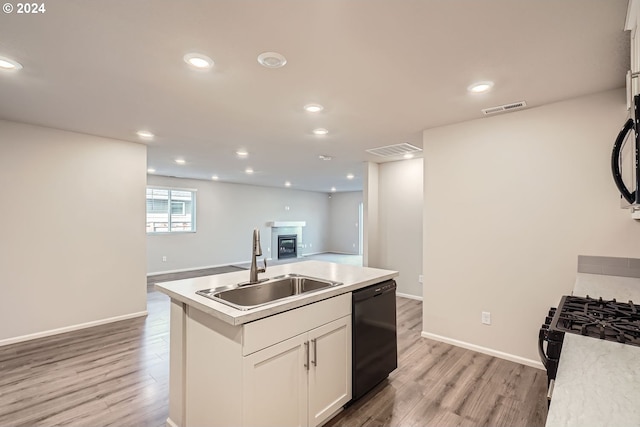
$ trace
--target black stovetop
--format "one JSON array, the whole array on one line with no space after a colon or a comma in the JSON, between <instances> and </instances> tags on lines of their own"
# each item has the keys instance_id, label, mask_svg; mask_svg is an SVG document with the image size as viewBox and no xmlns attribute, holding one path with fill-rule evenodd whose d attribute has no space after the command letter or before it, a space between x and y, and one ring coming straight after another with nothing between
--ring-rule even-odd
<instances>
[{"instance_id":1,"label":"black stovetop","mask_svg":"<svg viewBox=\"0 0 640 427\"><path fill-rule=\"evenodd\" d=\"M559 306L553 318L551 328L560 331L578 334L632 345L640 346L640 305L635 305L632 301L626 302L619 302L615 300L606 300L587 297L563 296Z\"/></svg>"}]
</instances>

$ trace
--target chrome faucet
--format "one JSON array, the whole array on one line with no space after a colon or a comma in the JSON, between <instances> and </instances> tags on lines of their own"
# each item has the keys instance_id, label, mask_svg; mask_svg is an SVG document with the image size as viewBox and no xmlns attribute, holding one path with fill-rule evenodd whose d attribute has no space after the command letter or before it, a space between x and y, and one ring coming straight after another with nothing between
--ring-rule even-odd
<instances>
[{"instance_id":1,"label":"chrome faucet","mask_svg":"<svg viewBox=\"0 0 640 427\"><path fill-rule=\"evenodd\" d=\"M248 284L254 284L259 283L267 279L258 280L258 273L262 273L266 272L267 265L265 257L263 258L264 268L257 268L257 257L262 255L260 240L260 234L258 229L254 229L253 233L252 256L250 271L250 278Z\"/></svg>"}]
</instances>

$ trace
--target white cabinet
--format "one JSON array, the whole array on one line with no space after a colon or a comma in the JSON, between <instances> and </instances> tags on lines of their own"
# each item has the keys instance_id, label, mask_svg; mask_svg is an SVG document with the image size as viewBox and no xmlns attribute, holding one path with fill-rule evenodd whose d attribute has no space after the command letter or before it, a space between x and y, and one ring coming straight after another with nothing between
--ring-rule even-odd
<instances>
[{"instance_id":1,"label":"white cabinet","mask_svg":"<svg viewBox=\"0 0 640 427\"><path fill-rule=\"evenodd\" d=\"M351 399L351 294L347 293L242 325L231 325L191 306L185 306L172 312L171 357L175 362L171 374L171 382L181 386L172 390L169 425L181 427L222 426L302 426L315 427L327 420Z\"/></svg>"},{"instance_id":2,"label":"white cabinet","mask_svg":"<svg viewBox=\"0 0 640 427\"><path fill-rule=\"evenodd\" d=\"M640 0L629 0L626 19L624 29L630 32L630 73L636 73L640 72L640 33L638 30L638 26L640 19ZM632 97L640 92L640 86L639 82L640 77L636 77L632 78L628 73L627 81L628 109L630 106Z\"/></svg>"},{"instance_id":3,"label":"white cabinet","mask_svg":"<svg viewBox=\"0 0 640 427\"><path fill-rule=\"evenodd\" d=\"M326 420L349 401L351 397L351 320L349 315L244 357L243 368L244 374L243 426L304 426L315 427Z\"/></svg>"},{"instance_id":4,"label":"white cabinet","mask_svg":"<svg viewBox=\"0 0 640 427\"><path fill-rule=\"evenodd\" d=\"M307 371L303 364L307 364L308 346L307 335L303 334L244 357L243 368L244 373L243 386L244 391L242 424L246 426L265 426L300 427L307 425L308 406L307 402L308 378Z\"/></svg>"},{"instance_id":5,"label":"white cabinet","mask_svg":"<svg viewBox=\"0 0 640 427\"><path fill-rule=\"evenodd\" d=\"M309 416L309 426L314 427L322 423L348 402L352 397L351 372L351 317L348 316L313 330L309 334L310 349L309 392L308 404Z\"/></svg>"}]
</instances>

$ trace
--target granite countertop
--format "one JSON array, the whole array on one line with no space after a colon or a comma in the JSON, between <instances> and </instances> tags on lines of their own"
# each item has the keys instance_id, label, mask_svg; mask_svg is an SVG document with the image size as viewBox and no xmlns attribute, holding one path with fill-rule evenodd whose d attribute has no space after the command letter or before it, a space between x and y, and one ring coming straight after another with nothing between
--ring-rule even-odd
<instances>
[{"instance_id":1,"label":"granite countertop","mask_svg":"<svg viewBox=\"0 0 640 427\"><path fill-rule=\"evenodd\" d=\"M349 292L399 276L397 271L317 261L305 261L294 263L269 266L266 273L261 274L259 278L267 278L294 273L343 283L341 285L329 288L293 299L275 302L249 310L239 310L226 305L196 294L198 290L234 285L248 280L249 272L243 271L164 282L155 284L157 290L180 302L184 303L232 325L239 325Z\"/></svg>"},{"instance_id":2,"label":"granite countertop","mask_svg":"<svg viewBox=\"0 0 640 427\"><path fill-rule=\"evenodd\" d=\"M546 427L565 426L640 426L640 351L640 347L602 340L575 334L566 333L564 339L550 407L546 423ZM635 278L578 273L573 295L607 299L615 298L619 301L633 300L635 304L640 304L640 278Z\"/></svg>"}]
</instances>

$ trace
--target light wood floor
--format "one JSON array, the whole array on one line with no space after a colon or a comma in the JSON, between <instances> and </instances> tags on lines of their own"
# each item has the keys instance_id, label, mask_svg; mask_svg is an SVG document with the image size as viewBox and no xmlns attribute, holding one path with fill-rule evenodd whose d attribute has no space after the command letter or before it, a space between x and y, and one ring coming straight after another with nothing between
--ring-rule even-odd
<instances>
[{"instance_id":1,"label":"light wood floor","mask_svg":"<svg viewBox=\"0 0 640 427\"><path fill-rule=\"evenodd\" d=\"M148 317L122 321L8 346L0 347L0 426L164 426L168 412L169 298L155 290L148 294Z\"/></svg>"},{"instance_id":2,"label":"light wood floor","mask_svg":"<svg viewBox=\"0 0 640 427\"><path fill-rule=\"evenodd\" d=\"M151 288L148 297L148 317L123 321L0 348L0 426L163 426L168 415L168 331L169 299ZM546 381L542 371L419 337L421 326L421 303L398 297L399 368L383 383L330 422L329 426L436 426L459 425L490 426L543 426L546 415L545 393Z\"/></svg>"},{"instance_id":3,"label":"light wood floor","mask_svg":"<svg viewBox=\"0 0 640 427\"><path fill-rule=\"evenodd\" d=\"M347 426L498 426L544 426L547 414L546 395L546 372L534 368L420 337L422 322L421 302L403 298L397 298L398 332L398 368L383 382L328 423L326 427Z\"/></svg>"}]
</instances>

